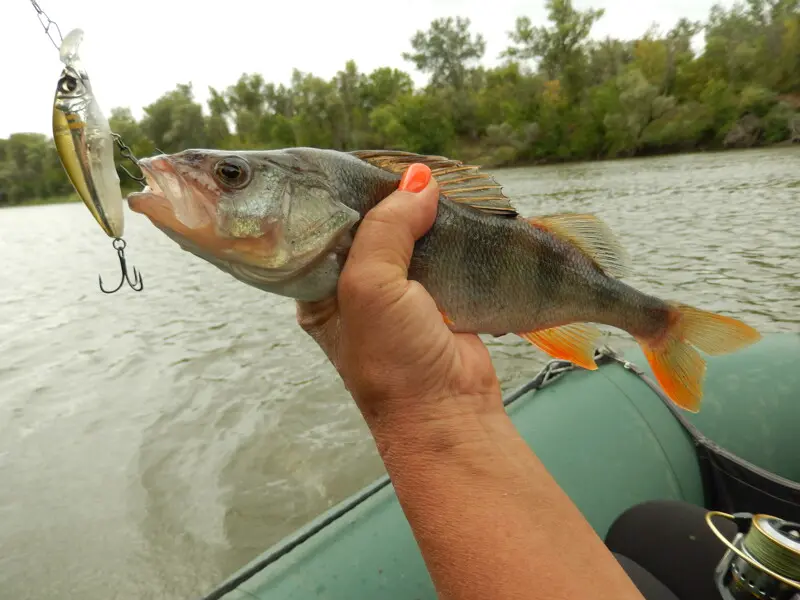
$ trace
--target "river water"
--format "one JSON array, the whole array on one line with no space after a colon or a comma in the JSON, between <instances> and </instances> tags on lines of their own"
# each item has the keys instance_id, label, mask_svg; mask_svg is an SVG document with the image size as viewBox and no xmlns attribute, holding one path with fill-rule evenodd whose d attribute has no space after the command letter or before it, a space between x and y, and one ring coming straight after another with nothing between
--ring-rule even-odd
<instances>
[{"instance_id":1,"label":"river water","mask_svg":"<svg viewBox=\"0 0 800 600\"><path fill-rule=\"evenodd\" d=\"M85 208L78 204L0 210L0 599L185 599L198 597L271 544L384 472L365 428L331 366L295 323L293 302L251 289L180 249L138 215L128 212L128 260L145 274L146 291L138 294L126 289L110 297L97 290L97 272L115 285L118 268L114 251ZM524 215L563 211L593 212L604 218L626 243L636 268L630 282L645 291L743 318L763 332L800 331L800 147L503 170L495 173ZM506 391L532 377L548 359L542 353L513 336L486 339ZM611 344L623 350L632 344L625 335L612 335Z\"/></svg>"}]
</instances>

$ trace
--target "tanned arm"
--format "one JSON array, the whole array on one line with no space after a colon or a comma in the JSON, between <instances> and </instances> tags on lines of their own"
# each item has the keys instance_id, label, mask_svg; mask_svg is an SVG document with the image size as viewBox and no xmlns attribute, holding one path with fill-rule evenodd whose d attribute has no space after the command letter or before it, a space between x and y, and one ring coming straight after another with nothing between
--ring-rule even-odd
<instances>
[{"instance_id":1,"label":"tanned arm","mask_svg":"<svg viewBox=\"0 0 800 600\"><path fill-rule=\"evenodd\" d=\"M566 600L585 598L595 600L642 600L642 596L580 512L519 435L499 402L501 409L466 414L455 410L451 416L422 422L399 415L395 418L383 418L369 424L381 455L440 597L449 600L521 599ZM452 402L471 406L470 401L454 398Z\"/></svg>"}]
</instances>

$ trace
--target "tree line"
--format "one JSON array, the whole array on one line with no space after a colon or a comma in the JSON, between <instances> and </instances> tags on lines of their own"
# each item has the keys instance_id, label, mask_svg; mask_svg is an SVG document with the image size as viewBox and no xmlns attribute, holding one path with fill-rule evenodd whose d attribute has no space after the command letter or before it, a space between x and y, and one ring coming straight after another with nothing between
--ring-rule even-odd
<instances>
[{"instance_id":1,"label":"tree line","mask_svg":"<svg viewBox=\"0 0 800 600\"><path fill-rule=\"evenodd\" d=\"M206 108L194 100L192 85L181 83L146 107L138 122L127 108L113 108L109 121L138 157L196 147L243 149L312 146L343 150L382 148L444 155L489 166L506 166L796 142L800 142L800 0L747 0L728 9L715 4L704 23L681 19L667 32L652 26L638 40L590 39L590 31L605 12L601 9L576 10L570 0L546 0L548 22L536 26L527 16L516 19L499 67L484 68L485 40L466 17L440 18L413 36L403 58L429 78L426 86L416 89L408 72L384 67L365 74L350 60L330 81L295 69L289 85L267 83L260 74L244 74L227 89L211 89ZM0 140L0 205L12 205L62 196L73 191L58 159L51 137L21 132ZM694 53L691 42L704 33L703 51Z\"/></svg>"}]
</instances>

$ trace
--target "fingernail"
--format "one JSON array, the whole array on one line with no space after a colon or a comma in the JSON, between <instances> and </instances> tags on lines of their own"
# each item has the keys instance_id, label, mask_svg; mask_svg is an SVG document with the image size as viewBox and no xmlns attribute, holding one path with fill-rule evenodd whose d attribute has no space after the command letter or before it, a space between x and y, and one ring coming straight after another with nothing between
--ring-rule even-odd
<instances>
[{"instance_id":1,"label":"fingernail","mask_svg":"<svg viewBox=\"0 0 800 600\"><path fill-rule=\"evenodd\" d=\"M420 192L426 188L431 178L431 171L428 166L420 163L414 163L408 167L401 180L398 189L401 191L406 191L414 193Z\"/></svg>"}]
</instances>

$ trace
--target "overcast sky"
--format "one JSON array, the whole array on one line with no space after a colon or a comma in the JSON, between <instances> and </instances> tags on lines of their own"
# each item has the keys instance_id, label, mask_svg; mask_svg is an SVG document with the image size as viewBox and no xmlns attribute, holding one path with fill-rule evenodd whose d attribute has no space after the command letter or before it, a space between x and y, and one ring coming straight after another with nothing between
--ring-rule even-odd
<instances>
[{"instance_id":1,"label":"overcast sky","mask_svg":"<svg viewBox=\"0 0 800 600\"><path fill-rule=\"evenodd\" d=\"M235 82L242 72L260 72L267 81L288 82L294 67L328 78L352 58L363 72L381 66L394 66L413 73L411 64L403 61L401 53L409 49L409 38L419 29L426 29L432 19L445 16L467 16L487 40L486 64L496 63L497 54L507 46L507 34L517 16L528 15L537 25L545 22L544 1L498 0L404 0L397 2L376 2L372 0L240 0L193 2L186 0L135 0L128 3L96 0L39 0L40 5L60 26L63 34L78 26L86 32L81 52L102 109L108 116L112 106L129 106L138 119L142 108L179 82L192 82L198 100L205 102L208 86L222 88ZM29 0L2 0L0 19L0 62L5 86L0 99L0 138L21 130L51 134L51 113L53 94L61 68L57 52L46 37ZM593 37L613 36L629 39L641 35L653 21L666 30L681 16L704 20L714 0L573 0L577 8L605 8L606 14L593 29ZM416 82L425 82L423 76L415 74ZM726 7L733 0L721 0Z\"/></svg>"}]
</instances>

